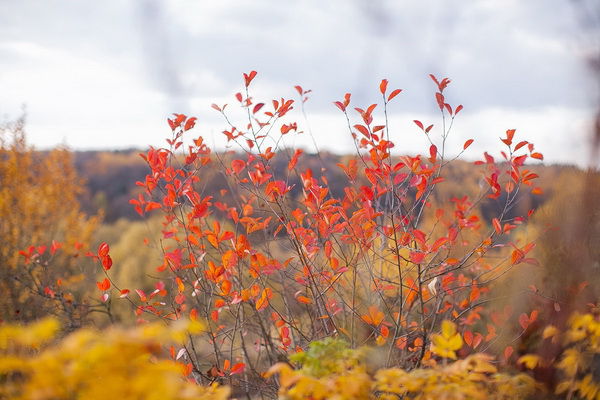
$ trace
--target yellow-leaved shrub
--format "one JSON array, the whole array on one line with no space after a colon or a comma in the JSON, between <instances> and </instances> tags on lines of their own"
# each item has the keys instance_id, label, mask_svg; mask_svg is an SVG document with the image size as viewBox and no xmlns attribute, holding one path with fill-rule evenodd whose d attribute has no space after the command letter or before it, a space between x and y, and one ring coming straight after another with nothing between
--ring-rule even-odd
<instances>
[{"instance_id":1,"label":"yellow-leaved shrub","mask_svg":"<svg viewBox=\"0 0 600 400\"><path fill-rule=\"evenodd\" d=\"M279 393L280 398L292 400L309 399L317 400L322 399L383 399L387 400L404 399L434 400L445 399L472 399L493 400L526 399L534 395L539 388L533 378L525 374L510 374L498 372L491 356L479 353L448 364L431 362L431 366L408 370L397 368L380 369L376 371L370 371L364 356L368 353L367 349L352 350L344 349L344 342L337 340L327 340L322 342L312 342L307 351L292 357L292 361L298 361L302 366L298 369L294 369L289 364L279 363L272 367L267 376L278 374L280 388ZM456 358L455 351L461 347L462 339L456 337L456 327L452 322L444 321L441 334L432 336L434 341L433 352L444 358ZM333 365L337 361L341 368L320 368L320 364Z\"/></svg>"},{"instance_id":2,"label":"yellow-leaved shrub","mask_svg":"<svg viewBox=\"0 0 600 400\"><path fill-rule=\"evenodd\" d=\"M585 314L574 313L569 320L566 332L562 333L554 326L548 326L543 333L543 339L550 340L556 343L562 341L563 351L557 360L552 360L556 368L560 371L561 379L556 388L556 394L562 394L569 398L580 398L588 400L600 400L600 318L589 313Z\"/></svg>"},{"instance_id":3,"label":"yellow-leaved shrub","mask_svg":"<svg viewBox=\"0 0 600 400\"><path fill-rule=\"evenodd\" d=\"M35 399L39 400L82 399L100 399L109 397L117 399L154 399L159 400L182 399L222 400L228 398L230 391L228 387L215 385L207 387L185 378L185 366L163 356L164 343L183 343L189 334L198 334L202 327L198 322L188 322L180 321L168 327L163 324L149 324L130 329L114 328L103 331L82 328L60 340L54 339L60 327L55 319L46 319L26 326L7 324L0 326L0 399Z\"/></svg>"}]
</instances>

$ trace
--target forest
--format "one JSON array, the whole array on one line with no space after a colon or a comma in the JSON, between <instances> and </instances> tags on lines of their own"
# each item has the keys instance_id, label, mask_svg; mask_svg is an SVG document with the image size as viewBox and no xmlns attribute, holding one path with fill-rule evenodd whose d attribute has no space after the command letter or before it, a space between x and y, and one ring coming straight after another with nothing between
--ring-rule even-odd
<instances>
[{"instance_id":1,"label":"forest","mask_svg":"<svg viewBox=\"0 0 600 400\"><path fill-rule=\"evenodd\" d=\"M242 85L229 105L213 104L214 111L223 117L223 132L234 150L210 149L202 135L202 122L192 116L173 114L166 122L164 147L110 151L37 150L28 143L26 117L4 123L0 130L0 393L2 399L94 399L116 394L123 398L170 399L282 398L296 399L600 399L600 173L565 165L544 165L542 152L517 129L509 126L497 140L499 151L483 152L474 163L460 158L477 138L468 139L458 149L448 149L453 123L463 115L463 106L446 102L451 80L431 75L432 94L440 116L438 123L414 120L414 135L424 135L430 144L419 154L403 154L395 149L397 138L387 112L402 93L385 79L373 88L381 100L371 105L354 104L350 93L334 103L356 146L356 154L340 155L284 146L283 138L305 134L297 108L307 100L309 92L296 85L298 99L254 99L255 71L243 74ZM229 112L235 106L242 111L237 121Z\"/></svg>"}]
</instances>

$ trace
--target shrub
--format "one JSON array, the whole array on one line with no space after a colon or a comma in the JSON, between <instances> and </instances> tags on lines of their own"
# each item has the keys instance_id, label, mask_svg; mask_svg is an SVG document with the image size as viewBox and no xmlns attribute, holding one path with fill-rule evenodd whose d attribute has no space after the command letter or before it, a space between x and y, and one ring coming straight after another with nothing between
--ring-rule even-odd
<instances>
[{"instance_id":1,"label":"shrub","mask_svg":"<svg viewBox=\"0 0 600 400\"><path fill-rule=\"evenodd\" d=\"M88 305L81 301L83 292L89 292L79 258L73 257L89 243L98 217L87 217L80 210L78 199L83 190L83 183L76 173L70 152L65 149L58 149L47 152L37 152L26 143L25 117L13 122L0 124L0 236L2 240L0 247L0 299L0 320L16 320L27 321L42 317L49 313L58 314L71 329L83 326L88 312ZM65 251L56 254L57 250L63 246Z\"/></svg>"},{"instance_id":2,"label":"shrub","mask_svg":"<svg viewBox=\"0 0 600 400\"><path fill-rule=\"evenodd\" d=\"M279 363L272 367L268 374L278 374L280 386L279 394L281 399L384 399L388 400L407 399L525 399L536 393L535 381L529 375L499 373L492 357L479 353L470 355L464 359L449 363L434 364L428 368L419 368L409 371L399 368L384 368L369 374L364 355L369 349L339 351L344 342L325 340L327 341L311 343L309 350L300 357L295 357L300 361L301 367L295 371L287 364ZM319 363L339 366L336 368L320 368ZM319 357L326 354L327 358Z\"/></svg>"},{"instance_id":3,"label":"shrub","mask_svg":"<svg viewBox=\"0 0 600 400\"><path fill-rule=\"evenodd\" d=\"M104 332L88 329L81 329L59 341L52 343L60 326L55 319L46 319L27 326L7 324L0 326L0 397L4 399L28 399L51 400L80 398L97 399L115 396L125 399L141 398L146 399L197 399L216 400L228 398L229 389L215 384L209 387L202 387L184 379L184 375L190 373L187 368L173 359L165 358L162 349L168 343L182 343L190 332L197 334L201 328L198 323L189 324L182 320L170 328L158 323L125 330L114 328Z\"/></svg>"},{"instance_id":4,"label":"shrub","mask_svg":"<svg viewBox=\"0 0 600 400\"><path fill-rule=\"evenodd\" d=\"M352 347L371 343L384 348L383 365L414 368L430 358L431 336L445 317L460 322L470 351L495 339L495 328L513 316L508 313L484 327L477 323L496 311L484 307L489 286L519 264L536 263L528 254L536 243L513 243L510 236L533 212L514 214L521 191L541 192L532 184L538 176L527 168L525 161L544 158L529 141L516 142L514 129L507 130L500 162L486 152L476 166L481 174L482 189L473 199L464 195L445 198L436 195L438 187L444 185L446 167L472 144L472 138L450 156L447 141L456 117L463 107L448 105L444 94L450 80L431 77L437 90L435 96L442 120L441 127L414 120L417 130L429 140L428 155L392 156L393 131L387 118L391 101L402 91L387 89L387 79L380 83L382 113L376 115L377 104L355 109L359 121L351 122L350 93L334 104L342 111L357 149L357 156L338 166L347 177L341 194L336 196L330 189L326 171L296 171L295 166L303 150L284 148L285 137L301 133L300 124L288 118L296 102L286 98L260 103L249 94L255 71L244 75L244 91L234 95L246 118L237 124L226 114L227 105L213 105L228 125L223 132L241 154L214 155L201 136L185 141L197 120L178 113L168 121L172 132L165 148L152 148L142 156L151 169L144 182L137 183L146 191L131 201L140 215L158 211L164 215L163 241L155 244L165 256L155 272L156 287L136 288L136 313L140 318L170 321L186 316L208 320L209 346L198 344L190 358L197 372L209 368L238 385L249 390L260 390L261 373L271 364L324 337L343 337ZM224 189L217 193L203 193L203 175L215 162L222 171ZM497 213L487 221L479 214L477 204L490 201ZM273 164L287 158L287 173L275 176ZM523 331L538 316L536 311L520 318ZM295 87L304 104L310 91ZM215 373L201 374L198 378L209 382Z\"/></svg>"},{"instance_id":5,"label":"shrub","mask_svg":"<svg viewBox=\"0 0 600 400\"><path fill-rule=\"evenodd\" d=\"M140 324L153 320L172 325L182 319L205 320L208 339L190 336L186 344L174 349L190 366L190 378L206 385L216 382L230 383L235 393L277 395L276 385L262 374L277 361L302 361L313 385L338 373L344 388L353 388L355 397L387 391L373 388L370 378L359 364L350 367L324 362L322 357L344 358L363 344L377 347L378 366L383 372L393 366L412 379L450 377L442 385L455 384L462 375L484 368L485 382L472 382L472 392L491 393L501 385L515 384L510 376L496 379L489 359L481 355L467 356L497 343L501 333L516 340L538 317L538 310L517 316L520 329L515 333L516 317L510 309L498 310L490 306L489 289L512 269L535 263L530 253L536 243L516 240L512 234L526 223L534 210L521 212L516 206L523 192L541 193L526 162L544 159L528 140L517 141L515 129L506 130L499 161L487 152L473 167L481 177L478 189L459 187L444 188L453 161L469 149L473 138L452 152L448 145L455 119L464 107L450 105L445 98L450 79L431 77L436 89L434 97L442 119L439 127L415 119L415 131L429 143L423 155L391 154L396 136L387 116L402 90L388 90L388 80L380 81L381 104L350 108L351 94L333 104L341 111L357 153L338 165L344 180L331 183L331 172L323 167L298 171L296 166L304 151L285 147L286 137L302 134L302 125L290 117L296 101L282 98L263 102L254 99L249 90L257 72L244 74L244 89L234 96L244 116L238 122L226 104L212 107L223 116L226 126L223 133L239 153L214 154L201 135L188 139L198 119L177 113L168 121L171 133L164 148L151 148L142 156L151 170L143 181L136 184L143 190L131 203L140 215L162 214L161 240L147 243L163 256L148 274L153 282L125 288L115 279L109 244L103 242L94 253L87 254L101 266L101 277L97 284L104 310L110 317L113 300L130 303ZM222 175L220 191L206 194L203 180L216 170ZM468 358L438 367L437 358ZM296 85L301 104L307 102L309 92ZM503 362L510 362L513 347L506 347ZM346 350L337 340L317 342L326 338L342 339L349 344ZM280 363L280 374L296 377L293 373ZM273 166L284 163L283 174ZM425 365L435 366L432 371L420 369ZM296 383L291 390L304 393ZM291 356L308 348L304 355Z\"/></svg>"}]
</instances>

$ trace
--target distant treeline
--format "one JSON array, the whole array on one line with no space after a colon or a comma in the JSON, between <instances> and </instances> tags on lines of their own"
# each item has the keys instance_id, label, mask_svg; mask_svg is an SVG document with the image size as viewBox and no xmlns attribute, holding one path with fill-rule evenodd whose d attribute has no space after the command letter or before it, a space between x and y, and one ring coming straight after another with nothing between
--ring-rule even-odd
<instances>
[{"instance_id":1,"label":"distant treeline","mask_svg":"<svg viewBox=\"0 0 600 400\"><path fill-rule=\"evenodd\" d=\"M137 196L140 189L135 183L144 180L149 169L146 163L140 156L141 150L130 149L117 151L82 151L74 152L75 165L81 177L85 179L87 190L81 200L83 209L92 215L102 210L104 221L110 223L122 218L133 220L141 219L128 200ZM295 185L293 190L297 195L301 189L299 173L310 168L315 175L325 174L334 197L343 196L342 190L347 179L343 171L337 164L346 163L351 156L342 156L323 152L319 155L306 153L301 156L296 167L298 174L293 174L289 185ZM540 185L545 191L540 195L527 194L518 206L520 211L539 206L551 198L561 177L566 181L574 179L584 172L575 167L569 166L551 165L553 166L532 166L531 170L541 176ZM482 180L478 170L471 167L467 161L457 160L448 165L447 182L443 184L440 196L451 197L467 191L474 194L485 188L486 183ZM217 193L223 189L228 189L222 175L233 159L245 156L233 153L216 153L213 168L209 168L207 173L203 174L201 183L204 193ZM289 159L289 154L280 154L272 160L272 168L275 176L283 176ZM504 204L501 198L496 202L485 202L480 205L481 214L485 218L494 214L496 210L496 204Z\"/></svg>"}]
</instances>

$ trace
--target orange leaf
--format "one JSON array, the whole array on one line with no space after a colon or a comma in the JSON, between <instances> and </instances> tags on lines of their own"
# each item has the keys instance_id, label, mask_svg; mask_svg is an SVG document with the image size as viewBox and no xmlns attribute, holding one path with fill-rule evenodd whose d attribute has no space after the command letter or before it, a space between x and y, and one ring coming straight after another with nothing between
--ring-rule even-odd
<instances>
[{"instance_id":1,"label":"orange leaf","mask_svg":"<svg viewBox=\"0 0 600 400\"><path fill-rule=\"evenodd\" d=\"M542 154L538 152L535 152L531 154L531 157L535 159L543 160L544 158Z\"/></svg>"},{"instance_id":2,"label":"orange leaf","mask_svg":"<svg viewBox=\"0 0 600 400\"><path fill-rule=\"evenodd\" d=\"M312 300L306 296L300 295L301 296L297 296L296 299L299 302L305 304L312 304Z\"/></svg>"},{"instance_id":3,"label":"orange leaf","mask_svg":"<svg viewBox=\"0 0 600 400\"><path fill-rule=\"evenodd\" d=\"M184 126L184 130L186 131L193 128L195 125L195 121L198 119L195 117L191 117L193 118L188 119L185 124Z\"/></svg>"},{"instance_id":4,"label":"orange leaf","mask_svg":"<svg viewBox=\"0 0 600 400\"><path fill-rule=\"evenodd\" d=\"M370 314L366 315L363 315L362 318L366 323L374 326L378 326L383 320L385 316L383 312L379 311L379 309L375 306L370 306L368 310Z\"/></svg>"},{"instance_id":5,"label":"orange leaf","mask_svg":"<svg viewBox=\"0 0 600 400\"><path fill-rule=\"evenodd\" d=\"M353 126L356 129L367 138L370 138L370 134L368 130L364 125L357 124Z\"/></svg>"},{"instance_id":6,"label":"orange leaf","mask_svg":"<svg viewBox=\"0 0 600 400\"><path fill-rule=\"evenodd\" d=\"M388 97L387 101L389 102L390 101L400 93L403 91L400 89L394 89L396 90L392 91Z\"/></svg>"},{"instance_id":7,"label":"orange leaf","mask_svg":"<svg viewBox=\"0 0 600 400\"><path fill-rule=\"evenodd\" d=\"M494 228L497 234L502 234L502 228L500 222L497 218L493 218L493 220L492 220Z\"/></svg>"},{"instance_id":8,"label":"orange leaf","mask_svg":"<svg viewBox=\"0 0 600 400\"><path fill-rule=\"evenodd\" d=\"M221 294L223 295L227 295L229 294L231 290L232 284L230 280L224 280L221 285Z\"/></svg>"},{"instance_id":9,"label":"orange leaf","mask_svg":"<svg viewBox=\"0 0 600 400\"><path fill-rule=\"evenodd\" d=\"M242 362L238 363L237 363L231 367L230 375L232 375L242 373L245 369L245 363L240 363Z\"/></svg>"},{"instance_id":10,"label":"orange leaf","mask_svg":"<svg viewBox=\"0 0 600 400\"><path fill-rule=\"evenodd\" d=\"M109 289L111 285L109 280L106 277L102 282L98 282L96 283L99 290L105 291Z\"/></svg>"},{"instance_id":11,"label":"orange leaf","mask_svg":"<svg viewBox=\"0 0 600 400\"><path fill-rule=\"evenodd\" d=\"M466 330L463 335L465 343L469 346L472 347L473 341L473 334L470 330Z\"/></svg>"},{"instance_id":12,"label":"orange leaf","mask_svg":"<svg viewBox=\"0 0 600 400\"><path fill-rule=\"evenodd\" d=\"M231 162L231 165L232 169L235 173L237 175L245 168L246 164L243 160L240 160L236 159Z\"/></svg>"},{"instance_id":13,"label":"orange leaf","mask_svg":"<svg viewBox=\"0 0 600 400\"><path fill-rule=\"evenodd\" d=\"M383 79L380 84L379 89L380 87L380 92L384 95L386 91L388 83L388 81L387 79Z\"/></svg>"}]
</instances>

